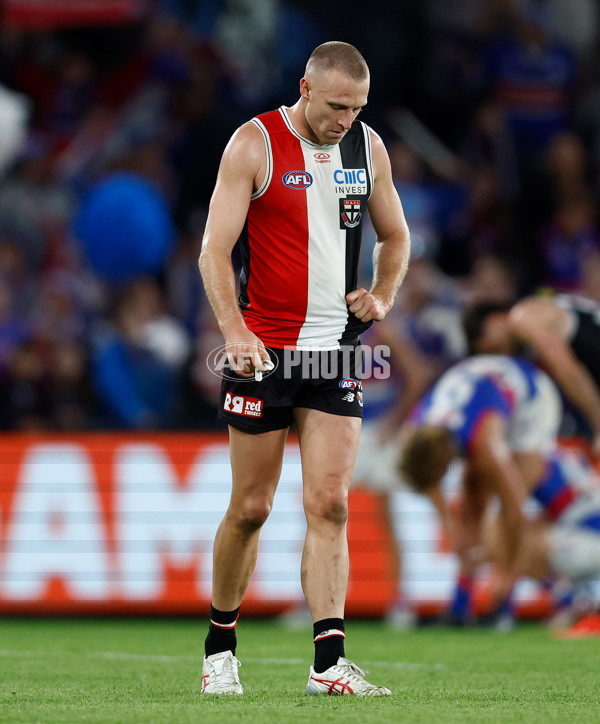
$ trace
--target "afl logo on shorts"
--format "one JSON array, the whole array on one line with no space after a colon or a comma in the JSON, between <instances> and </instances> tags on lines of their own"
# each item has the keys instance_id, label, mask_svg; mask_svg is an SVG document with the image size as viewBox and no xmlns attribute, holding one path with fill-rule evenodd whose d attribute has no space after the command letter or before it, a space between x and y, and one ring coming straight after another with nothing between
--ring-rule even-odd
<instances>
[{"instance_id":1,"label":"afl logo on shorts","mask_svg":"<svg viewBox=\"0 0 600 724\"><path fill-rule=\"evenodd\" d=\"M312 185L313 181L312 175L303 170L288 171L283 175L282 180L283 182L288 188L296 190L304 190Z\"/></svg>"},{"instance_id":2,"label":"afl logo on shorts","mask_svg":"<svg viewBox=\"0 0 600 724\"><path fill-rule=\"evenodd\" d=\"M344 378L339 383L339 388L344 389L355 390L356 388L361 387L361 381L351 378Z\"/></svg>"}]
</instances>

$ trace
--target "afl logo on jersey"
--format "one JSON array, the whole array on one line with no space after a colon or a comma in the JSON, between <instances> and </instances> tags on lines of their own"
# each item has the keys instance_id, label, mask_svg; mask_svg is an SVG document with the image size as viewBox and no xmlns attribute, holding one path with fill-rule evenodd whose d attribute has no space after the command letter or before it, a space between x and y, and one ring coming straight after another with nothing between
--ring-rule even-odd
<instances>
[{"instance_id":1,"label":"afl logo on jersey","mask_svg":"<svg viewBox=\"0 0 600 724\"><path fill-rule=\"evenodd\" d=\"M283 183L290 189L299 190L304 190L312 185L313 181L312 175L303 170L293 170L285 173L282 178Z\"/></svg>"}]
</instances>

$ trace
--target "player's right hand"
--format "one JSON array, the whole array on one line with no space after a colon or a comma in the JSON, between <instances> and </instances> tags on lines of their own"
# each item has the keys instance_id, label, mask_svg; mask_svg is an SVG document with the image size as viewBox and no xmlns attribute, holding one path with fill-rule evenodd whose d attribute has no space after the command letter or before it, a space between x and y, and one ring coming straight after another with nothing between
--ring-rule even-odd
<instances>
[{"instance_id":1,"label":"player's right hand","mask_svg":"<svg viewBox=\"0 0 600 724\"><path fill-rule=\"evenodd\" d=\"M255 371L264 372L270 369L270 358L269 354L261 340L248 329L234 337L226 339L226 352L228 361L232 370L240 376L249 378L255 375Z\"/></svg>"}]
</instances>

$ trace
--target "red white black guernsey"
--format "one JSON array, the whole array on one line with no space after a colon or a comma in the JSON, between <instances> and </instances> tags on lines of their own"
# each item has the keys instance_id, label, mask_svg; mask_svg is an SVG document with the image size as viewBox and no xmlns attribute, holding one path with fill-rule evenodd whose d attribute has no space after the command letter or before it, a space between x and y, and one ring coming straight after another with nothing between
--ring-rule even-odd
<instances>
[{"instance_id":1,"label":"red white black guernsey","mask_svg":"<svg viewBox=\"0 0 600 724\"><path fill-rule=\"evenodd\" d=\"M559 294L550 299L555 305L569 312L572 320L572 328L569 343L575 355L587 369L599 387L600 385L600 305L597 301L573 295Z\"/></svg>"},{"instance_id":2,"label":"red white black guernsey","mask_svg":"<svg viewBox=\"0 0 600 724\"><path fill-rule=\"evenodd\" d=\"M340 143L333 145L318 145L300 136L293 127L284 107L251 119L264 136L267 158L267 167L264 183L252 196L245 226L240 240L242 265L239 302L247 325L268 347L281 348L336 349L345 344L353 344L370 323L361 323L349 310L344 296L356 288L363 216L373 185L370 130L364 123L355 121Z\"/></svg>"}]
</instances>

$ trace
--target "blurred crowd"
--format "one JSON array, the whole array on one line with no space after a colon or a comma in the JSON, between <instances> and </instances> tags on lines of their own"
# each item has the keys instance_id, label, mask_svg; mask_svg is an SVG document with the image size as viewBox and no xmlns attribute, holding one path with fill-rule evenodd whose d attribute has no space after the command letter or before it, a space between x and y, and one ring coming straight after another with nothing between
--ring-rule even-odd
<instances>
[{"instance_id":1,"label":"blurred crowd","mask_svg":"<svg viewBox=\"0 0 600 724\"><path fill-rule=\"evenodd\" d=\"M127 24L38 30L5 22L0 32L0 85L24 97L29 116L25 138L0 178L0 430L201 429L215 427L219 379L206 368L207 353L223 343L202 290L197 263L204 222L222 150L236 127L257 113L295 102L305 60L316 45L332 38L356 44L371 67L373 88L362 118L382 135L390 152L394 177L411 231L413 260L394 314L394 332L412 357L397 369L399 395L418 389L466 352L459 321L465 303L482 298L510 302L541 288L574 293L600 300L600 253L597 203L600 192L600 10L595 0L397 0L393 13L385 0L329 6L309 0L155 0ZM367 279L373 234L366 229L364 273Z\"/></svg>"}]
</instances>

